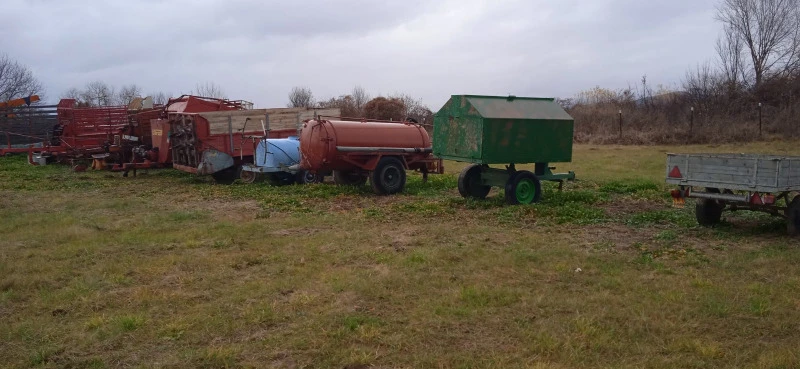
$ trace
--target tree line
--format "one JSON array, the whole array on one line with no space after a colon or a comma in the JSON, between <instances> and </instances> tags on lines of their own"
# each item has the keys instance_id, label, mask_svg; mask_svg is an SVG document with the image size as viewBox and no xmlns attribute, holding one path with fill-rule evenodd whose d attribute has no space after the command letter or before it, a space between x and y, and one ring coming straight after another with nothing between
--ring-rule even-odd
<instances>
[{"instance_id":1,"label":"tree line","mask_svg":"<svg viewBox=\"0 0 800 369\"><path fill-rule=\"evenodd\" d=\"M688 70L677 88L649 85L646 75L638 85L618 90L596 88L584 91L572 98L560 100L576 120L576 139L583 142L606 143L694 143L755 140L764 136L793 137L800 134L800 21L800 0L722 0L718 3L716 18L723 28L715 46L717 57Z\"/></svg>"},{"instance_id":2,"label":"tree line","mask_svg":"<svg viewBox=\"0 0 800 369\"><path fill-rule=\"evenodd\" d=\"M339 108L343 117L393 121L401 121L410 120L432 128L433 120L433 112L420 100L405 94L395 94L387 96L379 96L372 98L368 92L361 86L355 86L349 93L317 101L311 89L307 87L294 87L288 95L288 107L325 108Z\"/></svg>"},{"instance_id":3,"label":"tree line","mask_svg":"<svg viewBox=\"0 0 800 369\"><path fill-rule=\"evenodd\" d=\"M128 105L134 98L143 97L143 89L139 86L135 84L123 85L118 88L101 81L95 81L87 84L82 88L71 88L61 95L61 98L67 98L76 100L76 105L89 107L96 106L115 106ZM227 96L222 87L212 82L206 82L197 85L189 94L206 97L225 99ZM165 105L171 97L176 97L169 93L165 93L161 91L157 91L145 95L152 97L155 105Z\"/></svg>"}]
</instances>

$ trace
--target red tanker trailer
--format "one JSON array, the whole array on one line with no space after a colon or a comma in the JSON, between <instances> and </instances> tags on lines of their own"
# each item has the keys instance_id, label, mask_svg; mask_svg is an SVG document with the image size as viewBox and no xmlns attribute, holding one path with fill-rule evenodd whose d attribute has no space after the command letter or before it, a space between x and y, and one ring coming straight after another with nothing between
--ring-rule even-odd
<instances>
[{"instance_id":1,"label":"red tanker trailer","mask_svg":"<svg viewBox=\"0 0 800 369\"><path fill-rule=\"evenodd\" d=\"M424 128L418 124L408 123L368 121L310 120L304 123L300 138L301 168L314 173L318 172L333 171L334 180L337 184L350 185L363 185L369 177L373 189L377 194L386 195L401 192L406 184L406 170L420 171L427 180L427 173L443 173L442 161L432 156L432 147L430 137Z\"/></svg>"}]
</instances>

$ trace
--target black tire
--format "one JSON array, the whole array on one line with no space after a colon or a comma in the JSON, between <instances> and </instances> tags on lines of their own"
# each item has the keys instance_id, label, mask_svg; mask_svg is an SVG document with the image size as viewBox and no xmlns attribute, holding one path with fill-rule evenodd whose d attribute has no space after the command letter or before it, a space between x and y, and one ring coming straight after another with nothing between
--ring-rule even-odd
<instances>
[{"instance_id":1,"label":"black tire","mask_svg":"<svg viewBox=\"0 0 800 369\"><path fill-rule=\"evenodd\" d=\"M697 202L695 211L698 224L705 227L712 227L720 223L724 205L719 204L716 200L706 199L702 199Z\"/></svg>"},{"instance_id":2,"label":"black tire","mask_svg":"<svg viewBox=\"0 0 800 369\"><path fill-rule=\"evenodd\" d=\"M800 195L794 196L792 196L792 193L788 193L785 199L786 206L789 207L794 199Z\"/></svg>"},{"instance_id":3,"label":"black tire","mask_svg":"<svg viewBox=\"0 0 800 369\"><path fill-rule=\"evenodd\" d=\"M367 182L368 176L358 172L352 171L333 171L333 177L334 181L337 185L352 186L363 186Z\"/></svg>"},{"instance_id":4,"label":"black tire","mask_svg":"<svg viewBox=\"0 0 800 369\"><path fill-rule=\"evenodd\" d=\"M505 195L506 203L510 205L525 205L539 202L542 197L542 190L540 181L536 175L529 171L518 171L511 175L505 186Z\"/></svg>"},{"instance_id":5,"label":"black tire","mask_svg":"<svg viewBox=\"0 0 800 369\"><path fill-rule=\"evenodd\" d=\"M295 183L296 179L295 175L285 172L276 172L268 175L268 180L271 185L276 186L284 186L291 185Z\"/></svg>"},{"instance_id":6,"label":"black tire","mask_svg":"<svg viewBox=\"0 0 800 369\"><path fill-rule=\"evenodd\" d=\"M211 175L215 182L219 184L228 185L233 184L238 177L239 173L239 168L236 166L234 166L229 168L216 172Z\"/></svg>"},{"instance_id":7,"label":"black tire","mask_svg":"<svg viewBox=\"0 0 800 369\"><path fill-rule=\"evenodd\" d=\"M466 198L485 199L491 190L491 186L483 185L481 181L481 176L483 169L481 165L473 164L463 169L460 174L458 180L458 190L462 197Z\"/></svg>"},{"instance_id":8,"label":"black tire","mask_svg":"<svg viewBox=\"0 0 800 369\"><path fill-rule=\"evenodd\" d=\"M406 172L403 163L398 159L394 157L382 157L378 163L374 171L372 171L370 178L370 182L374 192L379 195L389 195L398 193L403 191L406 183Z\"/></svg>"},{"instance_id":9,"label":"black tire","mask_svg":"<svg viewBox=\"0 0 800 369\"><path fill-rule=\"evenodd\" d=\"M701 199L697 201L695 211L698 224L705 227L712 227L718 225L720 222L722 213L726 205L724 201L713 200L709 199ZM706 188L706 192L718 194L722 192L718 188ZM729 190L726 190L725 193L733 193Z\"/></svg>"},{"instance_id":10,"label":"black tire","mask_svg":"<svg viewBox=\"0 0 800 369\"><path fill-rule=\"evenodd\" d=\"M301 184L310 184L323 182L322 181L324 177L318 174L315 174L308 171L303 170L296 173L295 179L296 183Z\"/></svg>"},{"instance_id":11,"label":"black tire","mask_svg":"<svg viewBox=\"0 0 800 369\"><path fill-rule=\"evenodd\" d=\"M795 237L800 236L800 195L798 195L790 202L786 211L787 221L787 226L788 234Z\"/></svg>"}]
</instances>

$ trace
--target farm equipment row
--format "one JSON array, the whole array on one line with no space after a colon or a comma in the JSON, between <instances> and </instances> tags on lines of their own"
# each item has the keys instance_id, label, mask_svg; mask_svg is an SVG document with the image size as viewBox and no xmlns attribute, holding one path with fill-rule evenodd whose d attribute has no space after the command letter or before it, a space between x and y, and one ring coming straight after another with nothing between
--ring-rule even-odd
<instances>
[{"instance_id":1,"label":"farm equipment row","mask_svg":"<svg viewBox=\"0 0 800 369\"><path fill-rule=\"evenodd\" d=\"M341 118L339 109L281 108L273 109L253 109L249 102L183 95L157 107L148 100L140 100L129 106L79 107L74 100L64 99L56 106L28 106L33 99L8 102L0 106L0 127L16 126L16 130L2 129L7 141L0 154L26 152L32 165L53 161L73 163L75 169L87 168L87 159L93 166L126 173L141 169L171 167L189 173L213 176L217 182L230 183L236 180L251 183L263 178L276 185L316 183L330 174L338 185L362 185L369 182L375 193L385 196L401 192L405 189L407 171L419 171L426 180L429 174L444 173L443 160L468 163L458 177L458 191L465 198L484 199L494 186L503 189L507 204L530 204L542 200L542 181L558 182L560 190L564 182L574 180L575 172L556 173L550 163L572 161L574 121L554 99L468 95L454 95L434 116L433 140L422 126L413 122L388 122ZM686 198L698 198L696 210L698 223L710 227L720 222L723 211L751 210L765 212L787 218L790 233L800 233L800 196L794 196L800 189L800 158L769 156L725 155L672 155L668 156L667 182L680 187L672 192L676 205L682 205ZM534 171L518 170L522 164L533 164Z\"/></svg>"},{"instance_id":2,"label":"farm equipment row","mask_svg":"<svg viewBox=\"0 0 800 369\"><path fill-rule=\"evenodd\" d=\"M77 107L75 100L63 99L56 107L57 123L38 147L19 148L17 152L28 152L31 164L43 164L49 161L70 162L77 169L87 168L90 160L92 168L135 173L140 169L168 167L200 175L211 175L218 183L253 182L262 177L275 184L320 182L326 175L332 175L334 182L341 185L364 185L368 180L376 194L386 195L402 192L406 183L406 171L419 171L425 181L429 174L443 173L443 159L472 163L459 177L459 191L464 197L485 198L493 185L506 189L506 201L511 204L529 204L541 200L542 193L540 181L562 181L575 179L574 173L553 174L548 162L570 162L572 154L573 119L552 99L544 99L466 95L453 97L435 116L434 141L421 125L411 122L394 122L341 118L339 109L253 109L251 103L186 95L170 100L163 106L154 106L151 101L138 101L130 106L98 107ZM536 172L516 171L517 164L536 163ZM490 164L508 164L505 169L490 168Z\"/></svg>"}]
</instances>

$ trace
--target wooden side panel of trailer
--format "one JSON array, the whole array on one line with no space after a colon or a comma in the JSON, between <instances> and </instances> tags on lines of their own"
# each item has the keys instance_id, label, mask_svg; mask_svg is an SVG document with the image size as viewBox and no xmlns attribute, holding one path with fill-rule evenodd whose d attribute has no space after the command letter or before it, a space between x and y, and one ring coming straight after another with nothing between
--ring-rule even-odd
<instances>
[{"instance_id":1,"label":"wooden side panel of trailer","mask_svg":"<svg viewBox=\"0 0 800 369\"><path fill-rule=\"evenodd\" d=\"M204 118L209 122L209 132L211 135L228 134L231 129L236 133L242 133L255 135L262 132L262 120L267 125L267 116L269 116L269 130L275 130L300 129L303 121L314 118L316 115L333 116L339 116L341 113L339 108L319 109L297 108L275 108L271 109L259 109L236 111L227 111L200 113L199 115Z\"/></svg>"}]
</instances>

